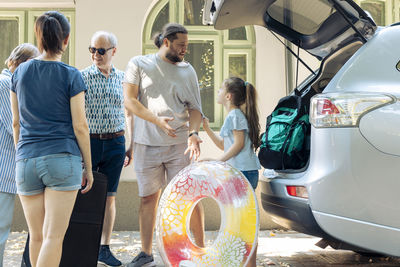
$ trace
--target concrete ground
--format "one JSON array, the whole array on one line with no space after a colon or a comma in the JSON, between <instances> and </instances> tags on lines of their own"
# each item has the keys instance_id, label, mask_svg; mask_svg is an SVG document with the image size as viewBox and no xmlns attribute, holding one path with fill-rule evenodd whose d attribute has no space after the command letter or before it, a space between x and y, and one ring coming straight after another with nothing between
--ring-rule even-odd
<instances>
[{"instance_id":1,"label":"concrete ground","mask_svg":"<svg viewBox=\"0 0 400 267\"><path fill-rule=\"evenodd\" d=\"M320 240L314 237L309 236L290 231L261 231L259 235L259 247L257 257L257 266L274 266L297 267L343 266L366 266L370 267L375 266L400 266L400 258L392 257L365 257L350 251L334 250L329 247L323 250L313 245ZM131 261L133 257L140 251L140 240L138 232L129 231L113 232L111 247L116 256L125 264ZM12 232L6 247L4 258L4 267L15 267L20 266L27 233L25 232ZM217 232L213 231L207 231L206 238L209 245L216 236ZM155 248L155 259L158 266L165 266Z\"/></svg>"}]
</instances>

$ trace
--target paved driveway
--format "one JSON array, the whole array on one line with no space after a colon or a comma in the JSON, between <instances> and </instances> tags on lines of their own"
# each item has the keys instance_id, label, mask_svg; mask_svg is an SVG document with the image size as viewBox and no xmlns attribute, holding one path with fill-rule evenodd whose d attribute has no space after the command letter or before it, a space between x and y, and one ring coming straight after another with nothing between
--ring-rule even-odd
<instances>
[{"instance_id":1,"label":"paved driveway","mask_svg":"<svg viewBox=\"0 0 400 267\"><path fill-rule=\"evenodd\" d=\"M259 246L257 258L257 266L313 267L328 266L366 266L370 267L375 266L400 266L400 258L386 257L365 257L349 251L335 250L328 248L323 250L313 245L320 239L294 232L280 231L261 231L259 238ZM111 245L112 249L120 260L124 263L128 263L132 259L134 255L140 251L140 240L138 232L114 232L112 238ZM26 233L11 233L6 249L4 257L4 267L15 267L20 266L22 253L25 245ZM206 232L207 243L211 243L217 232ZM156 252L155 257L157 266L164 266L159 255Z\"/></svg>"}]
</instances>

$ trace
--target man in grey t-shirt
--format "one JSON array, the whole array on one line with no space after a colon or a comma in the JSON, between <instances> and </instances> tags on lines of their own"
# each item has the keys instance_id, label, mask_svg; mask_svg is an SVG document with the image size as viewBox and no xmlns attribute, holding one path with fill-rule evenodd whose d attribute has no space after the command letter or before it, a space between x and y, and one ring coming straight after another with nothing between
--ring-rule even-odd
<instances>
[{"instance_id":1,"label":"man in grey t-shirt","mask_svg":"<svg viewBox=\"0 0 400 267\"><path fill-rule=\"evenodd\" d=\"M143 265L150 266L155 266L152 254L152 241L158 201L163 187L168 182L183 168L189 164L192 158L197 159L200 154L200 140L198 133L202 119L201 102L197 76L192 66L183 60L188 44L187 30L180 24L172 23L164 26L162 33L155 38L155 44L159 49L158 53L144 56L138 56L131 59L128 64L125 75L124 85L126 109L135 115L135 119L132 139L134 143L134 166L138 182L139 194L141 200L139 216L142 247L142 251L133 260L128 266L134 267ZM204 228L202 207L198 205L194 210L191 222L191 228L197 245L204 247Z\"/></svg>"}]
</instances>

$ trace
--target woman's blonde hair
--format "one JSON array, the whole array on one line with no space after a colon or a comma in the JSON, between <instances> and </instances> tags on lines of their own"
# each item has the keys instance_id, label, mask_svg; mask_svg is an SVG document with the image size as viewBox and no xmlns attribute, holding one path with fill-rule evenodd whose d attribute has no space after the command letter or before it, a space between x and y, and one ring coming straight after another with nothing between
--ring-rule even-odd
<instances>
[{"instance_id":1,"label":"woman's blonde hair","mask_svg":"<svg viewBox=\"0 0 400 267\"><path fill-rule=\"evenodd\" d=\"M10 56L6 59L5 64L6 64L8 68L10 65L14 65L16 67L20 64L26 61L35 57L39 56L40 54L38 50L34 45L28 43L24 43L19 45L11 52Z\"/></svg>"}]
</instances>

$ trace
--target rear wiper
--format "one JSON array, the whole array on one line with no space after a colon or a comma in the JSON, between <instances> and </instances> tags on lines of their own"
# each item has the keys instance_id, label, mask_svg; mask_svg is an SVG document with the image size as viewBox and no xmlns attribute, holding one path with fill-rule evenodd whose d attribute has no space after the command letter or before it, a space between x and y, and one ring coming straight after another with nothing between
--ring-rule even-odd
<instances>
[{"instance_id":1,"label":"rear wiper","mask_svg":"<svg viewBox=\"0 0 400 267\"><path fill-rule=\"evenodd\" d=\"M291 54L297 58L297 60L301 62L312 74L316 75L316 74L302 59L288 46L272 31L270 29L270 31L279 41L280 42L285 46L288 51L290 51Z\"/></svg>"}]
</instances>

